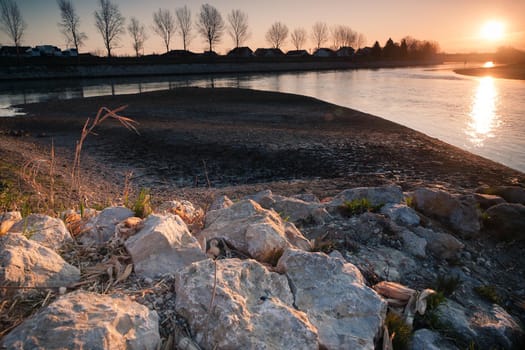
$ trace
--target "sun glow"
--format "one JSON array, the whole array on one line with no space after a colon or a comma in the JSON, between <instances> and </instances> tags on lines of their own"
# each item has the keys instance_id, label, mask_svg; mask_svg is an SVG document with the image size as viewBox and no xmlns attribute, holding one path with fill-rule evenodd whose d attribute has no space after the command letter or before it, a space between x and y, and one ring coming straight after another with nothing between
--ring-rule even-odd
<instances>
[{"instance_id":1,"label":"sun glow","mask_svg":"<svg viewBox=\"0 0 525 350\"><path fill-rule=\"evenodd\" d=\"M481 37L484 39L492 41L497 41L503 39L505 32L505 27L504 23L500 21L493 20L485 23L481 29Z\"/></svg>"}]
</instances>

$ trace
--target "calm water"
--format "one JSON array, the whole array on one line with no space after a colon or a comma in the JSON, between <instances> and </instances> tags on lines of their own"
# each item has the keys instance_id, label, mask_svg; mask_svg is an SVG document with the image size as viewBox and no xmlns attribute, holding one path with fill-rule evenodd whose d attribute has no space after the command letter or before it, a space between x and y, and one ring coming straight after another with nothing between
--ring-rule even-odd
<instances>
[{"instance_id":1,"label":"calm water","mask_svg":"<svg viewBox=\"0 0 525 350\"><path fill-rule=\"evenodd\" d=\"M415 129L459 147L525 172L525 81L469 77L454 74L451 66L436 66L435 67L368 70L308 72L273 74L250 74L242 75L169 77L86 80L47 82L0 83L0 116L11 116L17 113L10 105L55 99L144 92L185 86L216 87L237 87L295 93L309 96L383 117Z\"/></svg>"}]
</instances>

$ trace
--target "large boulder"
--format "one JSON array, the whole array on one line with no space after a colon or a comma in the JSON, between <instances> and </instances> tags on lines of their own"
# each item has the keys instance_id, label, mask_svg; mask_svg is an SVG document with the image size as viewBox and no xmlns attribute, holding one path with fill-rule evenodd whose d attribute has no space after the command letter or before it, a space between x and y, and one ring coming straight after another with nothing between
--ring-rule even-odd
<instances>
[{"instance_id":1,"label":"large boulder","mask_svg":"<svg viewBox=\"0 0 525 350\"><path fill-rule=\"evenodd\" d=\"M320 344L328 349L374 349L376 341L380 336L386 313L387 303L373 290L364 284L364 279L357 267L345 261L339 257L334 257L321 253L311 253L289 248L284 253L278 264L278 268L287 274L295 298L293 303L298 309L305 312L309 320L318 328Z\"/></svg>"},{"instance_id":2,"label":"large boulder","mask_svg":"<svg viewBox=\"0 0 525 350\"><path fill-rule=\"evenodd\" d=\"M418 227L414 229L415 234L425 239L427 243L426 247L427 251L436 257L441 259L450 260L454 260L458 258L460 253L464 249L464 244L452 235L442 232L436 231L426 228Z\"/></svg>"},{"instance_id":3,"label":"large boulder","mask_svg":"<svg viewBox=\"0 0 525 350\"><path fill-rule=\"evenodd\" d=\"M97 215L89 219L82 229L82 233L77 239L84 244L103 244L110 240L114 236L116 225L127 218L135 216L133 212L127 208L123 207L110 207L105 209Z\"/></svg>"},{"instance_id":4,"label":"large boulder","mask_svg":"<svg viewBox=\"0 0 525 350\"><path fill-rule=\"evenodd\" d=\"M504 199L510 203L515 203L525 205L525 188L517 186L500 186L492 187L484 186L486 187L481 187L475 190L478 193L492 195L496 195Z\"/></svg>"},{"instance_id":5,"label":"large boulder","mask_svg":"<svg viewBox=\"0 0 525 350\"><path fill-rule=\"evenodd\" d=\"M465 238L475 237L479 233L481 226L481 217L476 200L473 195L463 196L455 196L445 191L436 189L421 188L412 192L412 196L415 209L430 217L435 218L447 226L461 235Z\"/></svg>"},{"instance_id":6,"label":"large boulder","mask_svg":"<svg viewBox=\"0 0 525 350\"><path fill-rule=\"evenodd\" d=\"M388 204L381 208L380 212L392 220L397 224L403 226L418 226L420 223L420 218L416 211L406 205L402 204Z\"/></svg>"},{"instance_id":7,"label":"large boulder","mask_svg":"<svg viewBox=\"0 0 525 350\"><path fill-rule=\"evenodd\" d=\"M384 186L382 187L363 187L344 190L344 191L336 195L326 206L333 211L334 211L346 202L351 202L354 200L367 199L372 206L379 206L389 204L397 204L402 202L403 198L403 193L401 187L397 186Z\"/></svg>"},{"instance_id":8,"label":"large boulder","mask_svg":"<svg viewBox=\"0 0 525 350\"><path fill-rule=\"evenodd\" d=\"M10 232L16 232L24 234L28 238L37 242L51 249L56 250L60 248L65 243L73 240L63 221L62 220L45 215L39 214L31 214L19 221L11 227Z\"/></svg>"},{"instance_id":9,"label":"large boulder","mask_svg":"<svg viewBox=\"0 0 525 350\"><path fill-rule=\"evenodd\" d=\"M403 229L398 233L403 242L403 246L404 250L413 255L420 258L425 258L426 254L427 240L415 234L411 231L407 229Z\"/></svg>"},{"instance_id":10,"label":"large boulder","mask_svg":"<svg viewBox=\"0 0 525 350\"><path fill-rule=\"evenodd\" d=\"M401 282L403 277L408 275L417 270L418 270L419 266L413 258L404 252L390 247L382 246L377 246L371 247L361 246L359 250L352 254L348 254L344 257L350 262L359 267L372 273L382 279L385 280L397 282Z\"/></svg>"},{"instance_id":11,"label":"large boulder","mask_svg":"<svg viewBox=\"0 0 525 350\"><path fill-rule=\"evenodd\" d=\"M412 336L412 340L410 346L410 350L458 350L458 348L452 344L451 344L442 336L438 333L424 328L418 330L414 332Z\"/></svg>"},{"instance_id":12,"label":"large boulder","mask_svg":"<svg viewBox=\"0 0 525 350\"><path fill-rule=\"evenodd\" d=\"M199 239L208 241L213 238L223 239L236 249L262 262L274 263L286 248L293 247L306 250L311 250L311 244L295 227L292 223L283 222L282 218L273 210L266 210L252 200L243 200L227 208L209 212L206 217L206 225L204 230L199 233Z\"/></svg>"},{"instance_id":13,"label":"large boulder","mask_svg":"<svg viewBox=\"0 0 525 350\"><path fill-rule=\"evenodd\" d=\"M196 261L202 260L207 258L196 238L191 235L186 225L179 216L171 214L166 215L150 215L143 223L143 228L136 234L127 239L124 244L130 254L134 264L135 273L139 276L153 278L160 275L168 273L172 273Z\"/></svg>"},{"instance_id":14,"label":"large boulder","mask_svg":"<svg viewBox=\"0 0 525 350\"><path fill-rule=\"evenodd\" d=\"M489 208L485 213L486 218L484 222L488 231L492 237L498 240L518 240L522 241L525 240L525 205L519 204L502 203Z\"/></svg>"},{"instance_id":15,"label":"large boulder","mask_svg":"<svg viewBox=\"0 0 525 350\"><path fill-rule=\"evenodd\" d=\"M265 209L274 209L283 218L297 224L310 223L323 224L331 218L330 214L323 207L320 203L313 198L306 197L305 199L312 199L312 201L306 201L300 198L286 197L278 195L274 195L271 191L266 190L251 197Z\"/></svg>"},{"instance_id":16,"label":"large boulder","mask_svg":"<svg viewBox=\"0 0 525 350\"><path fill-rule=\"evenodd\" d=\"M473 344L489 349L512 349L517 348L521 341L523 341L524 333L517 321L502 308L495 304L487 306L482 305L470 306L467 308L454 301L446 300L446 302L440 304L435 312L437 324L458 340L465 345Z\"/></svg>"},{"instance_id":17,"label":"large boulder","mask_svg":"<svg viewBox=\"0 0 525 350\"><path fill-rule=\"evenodd\" d=\"M0 348L11 349L32 349L36 350L61 349L90 349L109 350L114 349L145 350L156 349L160 342L157 313L125 297L102 295L84 291L78 291L61 297L25 321L4 337L0 343Z\"/></svg>"},{"instance_id":18,"label":"large boulder","mask_svg":"<svg viewBox=\"0 0 525 350\"><path fill-rule=\"evenodd\" d=\"M10 233L0 237L0 281L0 285L10 285L20 287L64 287L79 281L80 277L80 271L75 267L67 263L56 253L52 250L34 241L29 240L19 233Z\"/></svg>"},{"instance_id":19,"label":"large boulder","mask_svg":"<svg viewBox=\"0 0 525 350\"><path fill-rule=\"evenodd\" d=\"M213 261L208 259L191 265L175 274L176 312L187 320L194 338L205 349L319 349L317 331L303 312L296 310L293 306L293 297L286 277L270 271L254 260L224 259Z\"/></svg>"}]
</instances>

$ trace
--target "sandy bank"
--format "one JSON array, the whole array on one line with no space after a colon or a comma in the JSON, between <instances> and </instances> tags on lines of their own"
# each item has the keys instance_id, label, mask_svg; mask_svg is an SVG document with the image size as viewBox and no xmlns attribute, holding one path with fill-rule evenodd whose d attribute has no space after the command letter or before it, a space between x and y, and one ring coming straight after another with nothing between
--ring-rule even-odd
<instances>
[{"instance_id":1,"label":"sandy bank","mask_svg":"<svg viewBox=\"0 0 525 350\"><path fill-rule=\"evenodd\" d=\"M475 188L482 184L497 185L525 183L525 174L457 148L395 123L370 115L302 96L269 92L221 88L217 89L185 88L137 95L122 95L31 104L23 106L26 118L0 118L0 149L3 161L22 165L25 157L48 156L52 139L57 149L57 157L65 170L70 166L75 142L87 117L93 117L101 106L114 107L129 105L123 114L138 121L139 136L111 122L97 129L97 135L89 136L83 151L84 180L93 190L91 194L98 201L123 193L125 173L133 172L132 183L135 188L147 187L160 199L188 192L203 193L209 185L235 198L240 194L270 188L285 193L312 192L321 197L332 195L345 188L396 183L407 189L424 184L441 185L458 190ZM9 135L21 130L28 136L16 137Z\"/></svg>"},{"instance_id":2,"label":"sandy bank","mask_svg":"<svg viewBox=\"0 0 525 350\"><path fill-rule=\"evenodd\" d=\"M521 80L525 80L525 63L518 63L520 64L515 64L500 66L489 68L473 68L457 69L453 71L457 73L465 75L477 76L482 77L489 76L494 78L515 79Z\"/></svg>"}]
</instances>

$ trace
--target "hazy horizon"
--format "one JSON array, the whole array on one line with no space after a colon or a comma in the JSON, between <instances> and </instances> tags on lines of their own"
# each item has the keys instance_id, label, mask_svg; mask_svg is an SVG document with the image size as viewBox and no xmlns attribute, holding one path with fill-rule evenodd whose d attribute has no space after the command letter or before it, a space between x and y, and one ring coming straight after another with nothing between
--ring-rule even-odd
<instances>
[{"instance_id":1,"label":"hazy horizon","mask_svg":"<svg viewBox=\"0 0 525 350\"><path fill-rule=\"evenodd\" d=\"M236 0L216 0L207 2L218 9L227 24L227 13L237 8L247 14L251 35L244 44L252 49L271 46L265 39L266 30L277 20L288 26L290 32L299 27L306 29L309 34L314 23L320 21L329 25L346 25L366 36L365 46L370 46L377 40L383 46L390 36L396 43L408 35L417 39L435 41L439 43L441 51L449 53L493 52L500 46L509 46L525 50L525 22L522 17L525 12L525 1L502 0L498 1L478 0L454 1L450 0L432 1L404 0L400 1L372 0L366 2L349 0L303 1L298 10L296 1L282 1L268 0L263 3L255 3ZM30 46L49 44L65 48L66 42L57 25L60 20L60 14L56 0L16 0L27 26L21 45ZM144 49L145 54L166 52L162 40L151 29L153 13L160 8L172 10L187 5L191 11L193 23L203 2L156 0L145 3L139 0L111 0L116 3L127 22L132 17L137 17L146 27L148 34ZM94 24L94 11L98 9L98 1L72 0L81 21L80 28L89 36L80 51L105 55L103 41ZM116 55L132 55L131 39L127 33L122 36L118 47L112 52ZM483 33L482 28L488 21L496 21L502 25L504 31L498 36L490 38L490 33ZM194 29L189 49L198 52L206 50L207 45ZM225 32L215 51L224 54L235 46L231 39ZM182 41L178 33L171 42L170 49L182 49ZM2 31L0 44L11 45L10 39ZM316 46L308 39L304 49L311 49ZM288 39L282 50L294 49Z\"/></svg>"}]
</instances>

